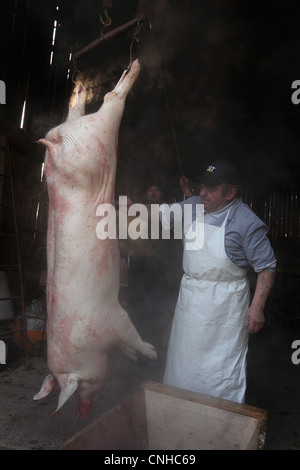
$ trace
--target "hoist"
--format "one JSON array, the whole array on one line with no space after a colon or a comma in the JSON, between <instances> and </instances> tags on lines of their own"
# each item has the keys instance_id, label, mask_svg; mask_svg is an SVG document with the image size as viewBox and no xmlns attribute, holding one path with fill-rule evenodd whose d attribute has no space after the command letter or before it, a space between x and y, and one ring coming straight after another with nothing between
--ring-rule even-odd
<instances>
[{"instance_id":1,"label":"hoist","mask_svg":"<svg viewBox=\"0 0 300 470\"><path fill-rule=\"evenodd\" d=\"M114 29L107 31L107 30L112 24L112 20L107 9L112 8L112 0L102 0L102 9L100 15L101 29L100 36L82 49L75 53L73 57L75 61L80 57L85 54L91 51L103 43L106 42L128 30L136 25L136 29L133 35L133 38L130 47L130 57L129 61L128 70L129 70L132 62L132 58L133 48L135 43L139 42L140 33L145 17L144 13L138 17L131 20L124 24L119 26Z\"/></svg>"},{"instance_id":2,"label":"hoist","mask_svg":"<svg viewBox=\"0 0 300 470\"><path fill-rule=\"evenodd\" d=\"M76 64L77 59L98 47L100 45L120 35L131 28L136 26L130 46L129 59L129 64L126 70L129 71L133 60L133 49L135 44L139 42L141 29L147 15L143 14L113 29L107 30L112 24L112 20L108 10L112 7L112 0L102 0L102 7L100 15L101 31L99 37L74 54L73 56L74 66L74 72L78 72ZM170 124L172 136L174 141L175 148L179 169L182 176L184 173L182 163L177 143L177 140L169 105L162 73L158 60L159 75L164 95L165 103ZM155 44L154 37L152 33L154 49L157 55L157 45ZM149 28L153 34L151 21L148 21Z\"/></svg>"}]
</instances>

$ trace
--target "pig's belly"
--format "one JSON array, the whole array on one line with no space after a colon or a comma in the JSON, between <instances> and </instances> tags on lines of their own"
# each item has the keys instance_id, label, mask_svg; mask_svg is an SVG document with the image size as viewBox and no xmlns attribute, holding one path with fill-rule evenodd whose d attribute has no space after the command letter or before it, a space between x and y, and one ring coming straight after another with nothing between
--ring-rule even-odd
<instances>
[{"instance_id":1,"label":"pig's belly","mask_svg":"<svg viewBox=\"0 0 300 470\"><path fill-rule=\"evenodd\" d=\"M119 256L117 240L98 240L95 230L87 229L83 217L78 217L77 221L73 218L68 225L68 218L59 226L58 230L53 230L48 235L48 242L51 247L53 255L51 258L53 265L49 270L47 286L48 321L47 328L47 337L49 356L49 367L54 372L66 372L74 370L86 369L89 363L92 369L94 364L99 362L99 354L106 353L117 340L116 328L120 313L120 309L118 301L119 275Z\"/></svg>"}]
</instances>

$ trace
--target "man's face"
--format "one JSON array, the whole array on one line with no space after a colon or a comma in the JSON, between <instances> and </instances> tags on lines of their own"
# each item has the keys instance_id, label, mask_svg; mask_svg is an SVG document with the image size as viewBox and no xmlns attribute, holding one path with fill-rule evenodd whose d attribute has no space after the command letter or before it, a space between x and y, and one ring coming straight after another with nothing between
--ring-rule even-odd
<instances>
[{"instance_id":1,"label":"man's face","mask_svg":"<svg viewBox=\"0 0 300 470\"><path fill-rule=\"evenodd\" d=\"M228 204L234 197L236 193L235 187L228 190L225 194L224 184L220 184L216 186L210 187L202 184L200 190L201 202L204 206L204 210L209 213L214 212L220 210Z\"/></svg>"},{"instance_id":2,"label":"man's face","mask_svg":"<svg viewBox=\"0 0 300 470\"><path fill-rule=\"evenodd\" d=\"M146 199L147 203L152 204L157 204L161 201L163 194L161 190L156 186L153 185L153 186L148 187L146 193Z\"/></svg>"}]
</instances>

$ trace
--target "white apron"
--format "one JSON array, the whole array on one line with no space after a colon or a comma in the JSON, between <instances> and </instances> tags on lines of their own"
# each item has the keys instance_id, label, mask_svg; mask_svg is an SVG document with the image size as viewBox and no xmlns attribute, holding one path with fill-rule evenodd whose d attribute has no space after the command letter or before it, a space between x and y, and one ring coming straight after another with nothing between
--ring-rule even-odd
<instances>
[{"instance_id":1,"label":"white apron","mask_svg":"<svg viewBox=\"0 0 300 470\"><path fill-rule=\"evenodd\" d=\"M248 346L248 333L245 324L245 317L249 302L249 288L246 271L231 262L225 252L225 227L229 211L221 228L204 223L204 243L202 248L196 251L184 249L183 262L184 275L182 279L170 336L164 380L165 384L209 395L243 403L246 389L246 358Z\"/></svg>"}]
</instances>

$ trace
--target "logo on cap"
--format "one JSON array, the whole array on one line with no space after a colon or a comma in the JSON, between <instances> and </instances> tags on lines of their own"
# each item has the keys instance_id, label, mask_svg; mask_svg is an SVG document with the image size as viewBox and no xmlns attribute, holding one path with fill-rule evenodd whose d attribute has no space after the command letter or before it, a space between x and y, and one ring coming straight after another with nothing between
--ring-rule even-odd
<instances>
[{"instance_id":1,"label":"logo on cap","mask_svg":"<svg viewBox=\"0 0 300 470\"><path fill-rule=\"evenodd\" d=\"M208 173L209 172L212 172L217 168L211 165L207 168Z\"/></svg>"}]
</instances>

